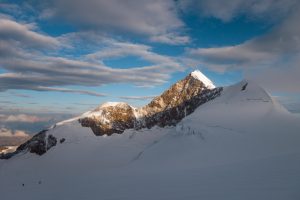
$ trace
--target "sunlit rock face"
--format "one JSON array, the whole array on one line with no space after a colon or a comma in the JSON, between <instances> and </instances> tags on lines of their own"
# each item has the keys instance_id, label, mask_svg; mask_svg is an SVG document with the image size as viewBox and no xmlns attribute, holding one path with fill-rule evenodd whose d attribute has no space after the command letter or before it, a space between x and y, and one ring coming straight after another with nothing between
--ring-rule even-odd
<instances>
[{"instance_id":1,"label":"sunlit rock face","mask_svg":"<svg viewBox=\"0 0 300 200\"><path fill-rule=\"evenodd\" d=\"M199 77L197 73L193 72L183 79L173 85L161 95L155 98L146 106L139 108L134 108L126 103L118 102L112 102L106 103L100 106L86 116L78 119L82 126L91 128L95 135L110 135L115 133L121 134L125 129L133 129L150 128L156 125L161 127L174 125L187 115L191 114L198 106L220 95L222 88L215 88L213 84L208 82L208 79L204 80Z\"/></svg>"},{"instance_id":2,"label":"sunlit rock face","mask_svg":"<svg viewBox=\"0 0 300 200\"><path fill-rule=\"evenodd\" d=\"M86 127L90 127L93 131L95 135L110 135L114 133L122 133L125 129L129 129L134 127L136 122L135 111L136 113L135 108L132 107L126 103L119 103L115 104L111 104L109 105L105 104L99 107L92 112L94 113L87 117L79 119L80 122L82 126Z\"/></svg>"}]
</instances>

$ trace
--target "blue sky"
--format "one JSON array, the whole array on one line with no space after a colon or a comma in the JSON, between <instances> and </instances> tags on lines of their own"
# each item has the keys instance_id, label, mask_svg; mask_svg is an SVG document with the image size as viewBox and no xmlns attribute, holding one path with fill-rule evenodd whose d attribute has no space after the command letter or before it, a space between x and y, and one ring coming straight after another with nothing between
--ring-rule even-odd
<instances>
[{"instance_id":1,"label":"blue sky","mask_svg":"<svg viewBox=\"0 0 300 200\"><path fill-rule=\"evenodd\" d=\"M300 5L298 0L230 0L223 2L216 0L142 0L138 1L104 0L56 0L40 1L36 0L20 1L4 1L0 3L0 110L1 127L6 126L4 122L9 116L22 114L40 116L51 113L61 113L73 115L89 110L106 101L125 101L139 107L150 101L153 96L158 95L172 84L182 78L195 69L199 69L205 74L218 86L226 86L237 82L245 78L255 80L293 112L300 112L300 84L299 75L300 29L298 24Z\"/></svg>"}]
</instances>

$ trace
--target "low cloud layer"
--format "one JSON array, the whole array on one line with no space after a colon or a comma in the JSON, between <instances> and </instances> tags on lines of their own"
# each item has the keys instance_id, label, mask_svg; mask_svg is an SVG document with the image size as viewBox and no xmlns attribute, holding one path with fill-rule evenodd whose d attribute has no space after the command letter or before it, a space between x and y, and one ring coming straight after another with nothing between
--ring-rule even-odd
<instances>
[{"instance_id":1,"label":"low cloud layer","mask_svg":"<svg viewBox=\"0 0 300 200\"><path fill-rule=\"evenodd\" d=\"M29 137L29 135L23 131L19 130L12 131L12 130L5 128L0 128L0 137Z\"/></svg>"},{"instance_id":2,"label":"low cloud layer","mask_svg":"<svg viewBox=\"0 0 300 200\"><path fill-rule=\"evenodd\" d=\"M3 146L17 146L27 141L30 137L25 131L19 130L12 130L8 128L2 127L0 127L0 147Z\"/></svg>"},{"instance_id":3,"label":"low cloud layer","mask_svg":"<svg viewBox=\"0 0 300 200\"><path fill-rule=\"evenodd\" d=\"M43 117L39 117L34 115L20 114L13 115L13 114L6 115L2 114L0 114L0 122L3 123L12 122L29 123L33 123L49 121L50 119L51 118Z\"/></svg>"}]
</instances>

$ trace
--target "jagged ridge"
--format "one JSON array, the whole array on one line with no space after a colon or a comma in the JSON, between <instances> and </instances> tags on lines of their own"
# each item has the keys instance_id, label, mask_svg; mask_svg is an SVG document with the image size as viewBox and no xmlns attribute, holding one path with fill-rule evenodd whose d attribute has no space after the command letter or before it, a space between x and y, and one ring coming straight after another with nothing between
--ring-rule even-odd
<instances>
[{"instance_id":1,"label":"jagged ridge","mask_svg":"<svg viewBox=\"0 0 300 200\"><path fill-rule=\"evenodd\" d=\"M87 116L80 118L79 121L82 126L91 128L95 135L110 135L114 133L121 133L127 129L135 129L150 128L156 125L162 127L177 124L181 119L190 114L200 105L220 95L222 88L216 88L212 85L208 85L202 81L199 77L194 75L193 72L183 79L173 85L161 95L155 98L147 105L141 108L135 108L125 103L118 103L104 104L95 110Z\"/></svg>"}]
</instances>

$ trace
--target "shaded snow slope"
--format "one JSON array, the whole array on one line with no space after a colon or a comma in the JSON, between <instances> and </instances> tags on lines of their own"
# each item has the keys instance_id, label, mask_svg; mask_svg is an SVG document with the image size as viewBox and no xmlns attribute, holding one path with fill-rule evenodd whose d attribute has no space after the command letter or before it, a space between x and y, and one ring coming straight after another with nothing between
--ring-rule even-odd
<instances>
[{"instance_id":1,"label":"shaded snow slope","mask_svg":"<svg viewBox=\"0 0 300 200\"><path fill-rule=\"evenodd\" d=\"M76 121L65 123L50 130L49 132L60 140L65 137L65 142L59 143L42 156L31 154L18 155L9 160L0 160L0 189L1 199L50 199L118 199L167 199L246 200L250 199L263 200L269 199L278 200L300 199L299 187L300 183L300 118L288 113L279 105L260 87L249 81L244 81L235 85L225 88L222 92L221 96L199 107L190 115L186 117L175 127L144 129L138 131L126 130L122 135L114 134L108 137L96 137L89 128L84 128Z\"/></svg>"}]
</instances>

